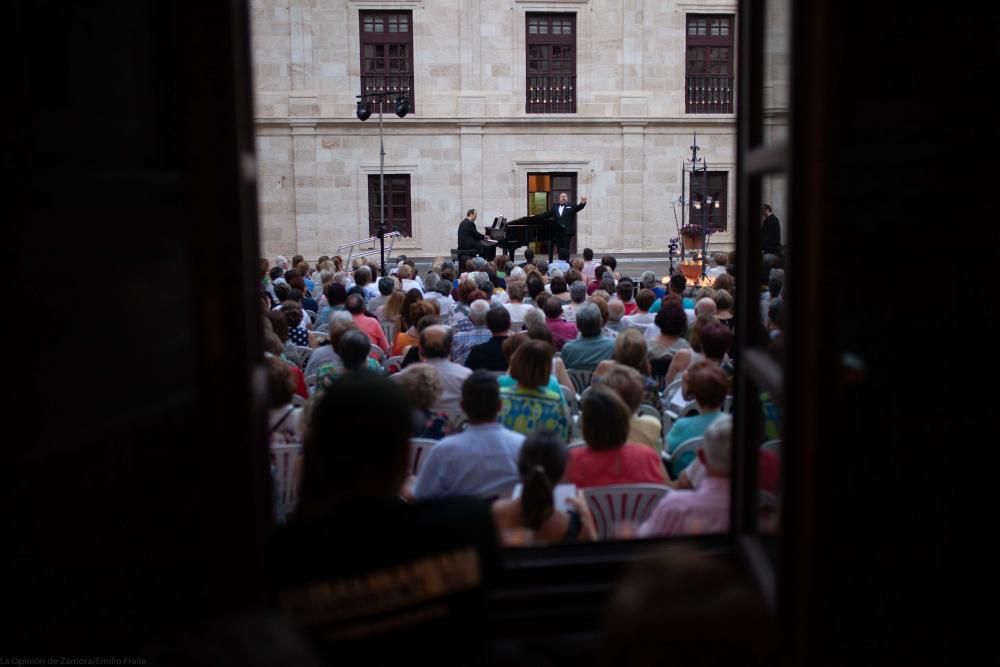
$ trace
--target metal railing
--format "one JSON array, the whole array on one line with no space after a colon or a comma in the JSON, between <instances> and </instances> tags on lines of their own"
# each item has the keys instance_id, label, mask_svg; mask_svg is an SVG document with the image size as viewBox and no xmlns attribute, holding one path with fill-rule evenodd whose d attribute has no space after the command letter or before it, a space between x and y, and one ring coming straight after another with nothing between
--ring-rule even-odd
<instances>
[{"instance_id":1,"label":"metal railing","mask_svg":"<svg viewBox=\"0 0 1000 667\"><path fill-rule=\"evenodd\" d=\"M734 76L687 76L686 81L686 113L733 113L733 90Z\"/></svg>"},{"instance_id":2,"label":"metal railing","mask_svg":"<svg viewBox=\"0 0 1000 667\"><path fill-rule=\"evenodd\" d=\"M529 75L527 81L526 113L576 113L576 75Z\"/></svg>"},{"instance_id":3,"label":"metal railing","mask_svg":"<svg viewBox=\"0 0 1000 667\"><path fill-rule=\"evenodd\" d=\"M336 254L344 258L344 266L349 268L351 259L355 257L363 257L380 254L382 248L378 245L379 239L378 235L339 246L337 250ZM399 231L388 232L384 235L385 243L385 250L387 259L391 257L395 240L402 236ZM372 247L357 251L358 247L372 245ZM344 255L345 251L348 253L346 257Z\"/></svg>"}]
</instances>

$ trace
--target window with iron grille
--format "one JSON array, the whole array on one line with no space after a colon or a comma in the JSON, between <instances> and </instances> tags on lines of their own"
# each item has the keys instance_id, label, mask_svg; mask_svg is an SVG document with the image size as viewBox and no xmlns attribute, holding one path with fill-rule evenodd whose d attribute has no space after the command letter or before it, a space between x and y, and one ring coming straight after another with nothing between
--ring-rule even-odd
<instances>
[{"instance_id":1,"label":"window with iron grille","mask_svg":"<svg viewBox=\"0 0 1000 667\"><path fill-rule=\"evenodd\" d=\"M549 14L526 13L526 113L576 113L576 15L572 13Z\"/></svg>"},{"instance_id":2,"label":"window with iron grille","mask_svg":"<svg viewBox=\"0 0 1000 667\"><path fill-rule=\"evenodd\" d=\"M728 172L708 172L708 189L706 198L705 177L704 172L696 171L690 178L690 198L689 223L702 224L705 218L705 207L707 202L709 228L713 231L725 231L727 227L727 190Z\"/></svg>"},{"instance_id":3,"label":"window with iron grille","mask_svg":"<svg viewBox=\"0 0 1000 667\"><path fill-rule=\"evenodd\" d=\"M391 95L383 101L383 113L393 113L395 93L405 94L409 99L411 113L415 111L413 65L413 34L412 11L360 11L359 15L360 21L361 93L387 93Z\"/></svg>"},{"instance_id":4,"label":"window with iron grille","mask_svg":"<svg viewBox=\"0 0 1000 667\"><path fill-rule=\"evenodd\" d=\"M384 179L384 192L385 210L384 214L387 232L396 231L400 232L403 237L412 237L410 182L410 174L385 174ZM379 174L368 175L369 229L369 234L375 237L380 218L379 211Z\"/></svg>"},{"instance_id":5,"label":"window with iron grille","mask_svg":"<svg viewBox=\"0 0 1000 667\"><path fill-rule=\"evenodd\" d=\"M734 17L730 15L687 15L686 53L686 113L733 113L734 79L733 74L733 45Z\"/></svg>"}]
</instances>

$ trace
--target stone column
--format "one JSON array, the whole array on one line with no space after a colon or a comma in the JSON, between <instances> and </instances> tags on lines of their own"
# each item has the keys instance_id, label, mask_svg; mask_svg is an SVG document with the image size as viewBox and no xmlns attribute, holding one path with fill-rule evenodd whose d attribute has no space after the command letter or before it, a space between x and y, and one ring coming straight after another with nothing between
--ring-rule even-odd
<instances>
[{"instance_id":1,"label":"stone column","mask_svg":"<svg viewBox=\"0 0 1000 667\"><path fill-rule=\"evenodd\" d=\"M622 122L622 217L619 238L619 247L625 250L641 250L644 222L644 195L645 165L644 144L645 122Z\"/></svg>"},{"instance_id":2,"label":"stone column","mask_svg":"<svg viewBox=\"0 0 1000 667\"><path fill-rule=\"evenodd\" d=\"M316 140L314 124L298 124L293 122L291 130L293 147L294 227L294 239L295 245L293 254L313 255L319 235L318 194L315 186L316 170Z\"/></svg>"},{"instance_id":3,"label":"stone column","mask_svg":"<svg viewBox=\"0 0 1000 667\"><path fill-rule=\"evenodd\" d=\"M483 126L478 124L460 124L461 158L461 201L459 214L463 216L468 208L482 209L484 204L483 161ZM479 220L480 225L486 224L485 220Z\"/></svg>"},{"instance_id":4,"label":"stone column","mask_svg":"<svg viewBox=\"0 0 1000 667\"><path fill-rule=\"evenodd\" d=\"M316 89L312 39L312 8L294 4L289 8L290 34L291 90L288 102L289 116L294 117L317 117L319 110Z\"/></svg>"}]
</instances>

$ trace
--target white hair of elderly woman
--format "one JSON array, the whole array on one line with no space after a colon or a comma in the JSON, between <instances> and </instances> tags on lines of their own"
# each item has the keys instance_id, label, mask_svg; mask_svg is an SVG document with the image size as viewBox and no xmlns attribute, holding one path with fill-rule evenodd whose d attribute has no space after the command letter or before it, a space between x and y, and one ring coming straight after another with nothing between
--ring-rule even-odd
<instances>
[{"instance_id":1,"label":"white hair of elderly woman","mask_svg":"<svg viewBox=\"0 0 1000 667\"><path fill-rule=\"evenodd\" d=\"M717 476L728 475L730 471L732 442L732 417L727 414L722 414L713 421L704 432L704 448L705 462L709 472Z\"/></svg>"}]
</instances>

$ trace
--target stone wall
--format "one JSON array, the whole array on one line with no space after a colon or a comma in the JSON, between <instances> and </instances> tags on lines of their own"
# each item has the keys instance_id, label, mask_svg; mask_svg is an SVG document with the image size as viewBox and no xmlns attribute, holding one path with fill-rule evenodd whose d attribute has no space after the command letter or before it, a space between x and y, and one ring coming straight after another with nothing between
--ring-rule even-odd
<instances>
[{"instance_id":1,"label":"stone wall","mask_svg":"<svg viewBox=\"0 0 1000 667\"><path fill-rule=\"evenodd\" d=\"M665 250L668 237L674 235L674 203L681 194L680 173L695 133L711 171L729 171L729 232L713 244L725 248L735 236L735 115L690 115L684 113L685 17L686 13L736 13L736 2L667 3L649 0L317 0L307 3L254 0L252 21L262 250L267 256L331 254L342 243L367 237L367 174L378 174L379 142L377 115L362 123L355 118L355 97L360 87L359 10L397 8L413 11L415 66L415 112L402 120L390 114L384 118L385 172L411 174L413 236L397 245L412 255L441 255L455 245L455 229L468 207L478 208L481 222L502 214L509 218L525 215L528 171L564 171L578 174L578 191L590 201L579 217L578 246L618 252ZM525 114L525 13L529 11L576 12L578 93L577 114Z\"/></svg>"}]
</instances>

